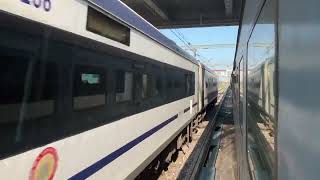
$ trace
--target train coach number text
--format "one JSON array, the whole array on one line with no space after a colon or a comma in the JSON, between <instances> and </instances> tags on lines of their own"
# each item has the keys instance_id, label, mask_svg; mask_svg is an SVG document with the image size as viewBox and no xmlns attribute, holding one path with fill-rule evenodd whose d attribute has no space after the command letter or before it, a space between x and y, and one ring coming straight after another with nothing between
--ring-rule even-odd
<instances>
[{"instance_id":1,"label":"train coach number text","mask_svg":"<svg viewBox=\"0 0 320 180\"><path fill-rule=\"evenodd\" d=\"M46 11L50 11L51 9L51 1L53 0L21 0L21 2L31 5L32 5L37 8L42 8Z\"/></svg>"}]
</instances>

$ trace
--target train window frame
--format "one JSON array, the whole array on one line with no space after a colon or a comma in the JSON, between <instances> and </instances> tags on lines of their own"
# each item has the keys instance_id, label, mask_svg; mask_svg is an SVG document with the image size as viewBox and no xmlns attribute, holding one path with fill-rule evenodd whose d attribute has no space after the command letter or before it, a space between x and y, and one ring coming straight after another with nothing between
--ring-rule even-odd
<instances>
[{"instance_id":1,"label":"train window frame","mask_svg":"<svg viewBox=\"0 0 320 180\"><path fill-rule=\"evenodd\" d=\"M130 28L114 19L90 6L88 6L87 13L87 17L86 30L98 35L118 42L124 44L128 46L130 46L130 35L131 31Z\"/></svg>"}]
</instances>

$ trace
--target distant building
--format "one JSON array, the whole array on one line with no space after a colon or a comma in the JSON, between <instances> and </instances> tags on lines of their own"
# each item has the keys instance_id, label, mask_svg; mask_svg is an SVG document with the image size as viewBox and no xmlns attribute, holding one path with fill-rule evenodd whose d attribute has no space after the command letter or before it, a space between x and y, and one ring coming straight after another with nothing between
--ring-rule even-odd
<instances>
[{"instance_id":1,"label":"distant building","mask_svg":"<svg viewBox=\"0 0 320 180\"><path fill-rule=\"evenodd\" d=\"M230 82L230 78L232 71L231 69L227 69L221 70L222 69L218 70L214 70L214 72L218 77L219 81L226 82Z\"/></svg>"}]
</instances>

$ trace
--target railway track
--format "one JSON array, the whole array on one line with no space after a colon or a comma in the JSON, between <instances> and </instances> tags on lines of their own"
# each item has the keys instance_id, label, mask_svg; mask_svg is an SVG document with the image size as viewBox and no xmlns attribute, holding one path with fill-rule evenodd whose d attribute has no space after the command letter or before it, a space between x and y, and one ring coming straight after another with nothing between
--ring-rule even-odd
<instances>
[{"instance_id":1,"label":"railway track","mask_svg":"<svg viewBox=\"0 0 320 180\"><path fill-rule=\"evenodd\" d=\"M189 158L182 169L177 179L181 180L190 179L188 180L201 179L212 179L215 173L213 168L219 147L219 138L215 134L221 134L221 129L220 125L218 121L220 110L223 104L227 93L231 91L226 87L221 87L222 92L218 100L218 104L215 111L209 111L206 117L209 122L207 126Z\"/></svg>"}]
</instances>

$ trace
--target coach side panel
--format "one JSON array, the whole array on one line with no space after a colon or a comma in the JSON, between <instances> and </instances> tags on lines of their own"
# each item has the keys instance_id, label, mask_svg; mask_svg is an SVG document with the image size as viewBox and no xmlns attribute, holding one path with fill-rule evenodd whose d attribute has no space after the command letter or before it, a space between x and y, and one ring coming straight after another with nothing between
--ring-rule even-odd
<instances>
[{"instance_id":1,"label":"coach side panel","mask_svg":"<svg viewBox=\"0 0 320 180\"><path fill-rule=\"evenodd\" d=\"M110 178L115 179L133 178L186 126L197 112L197 92L198 66L152 40L134 29L130 29L130 45L128 46L93 33L86 30L86 21L88 7L86 3L77 1L60 1L54 3L50 12L43 11L18 1L0 2L1 9L21 17L16 17L3 12L0 19L1 23L1 56L6 57L1 60L3 84L9 83L7 87L17 87L7 91L6 101L1 101L1 113L11 113L5 109L9 107L17 110L12 116L4 115L10 119L1 119L1 126L6 148L1 148L0 174L9 179L24 179L33 174L42 173L41 168L42 163L51 163L50 170L57 168L55 178L60 179L87 177L98 179ZM16 72L17 81L8 81ZM50 158L44 162L42 157ZM187 86L187 81L194 86ZM151 84L154 89L147 89ZM194 102L190 109L190 101ZM29 21L38 21L42 24Z\"/></svg>"}]
</instances>

